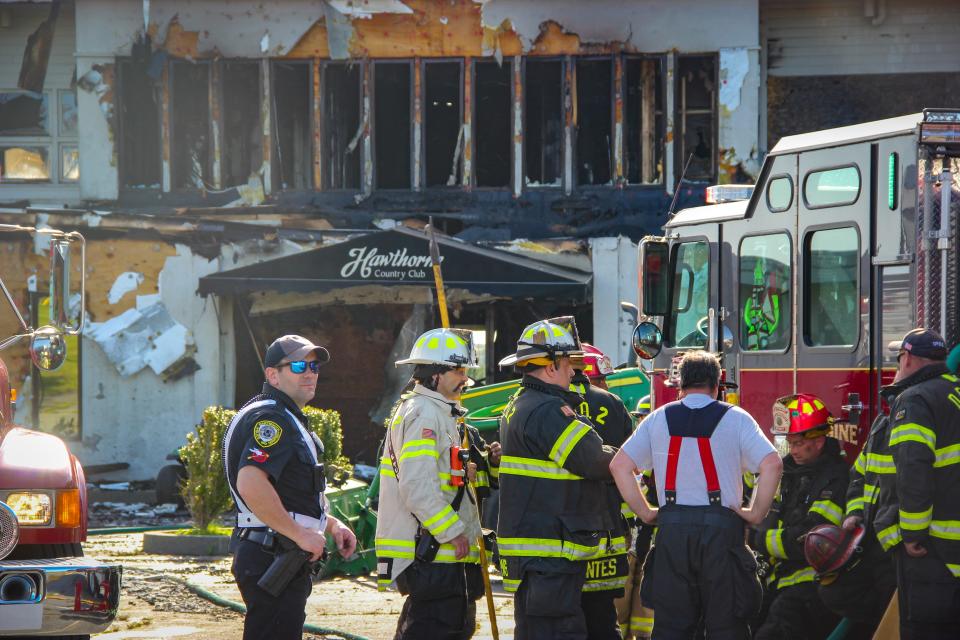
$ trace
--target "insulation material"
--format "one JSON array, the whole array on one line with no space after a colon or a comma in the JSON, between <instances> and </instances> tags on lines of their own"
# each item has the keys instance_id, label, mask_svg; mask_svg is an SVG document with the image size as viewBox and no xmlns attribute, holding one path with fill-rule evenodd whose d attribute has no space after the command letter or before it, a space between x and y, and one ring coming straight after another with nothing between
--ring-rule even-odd
<instances>
[{"instance_id":1,"label":"insulation material","mask_svg":"<svg viewBox=\"0 0 960 640\"><path fill-rule=\"evenodd\" d=\"M720 79L719 102L721 108L730 111L736 110L741 105L741 90L749 69L749 61L747 48L739 47L738 48L724 49L720 53Z\"/></svg>"},{"instance_id":2,"label":"insulation material","mask_svg":"<svg viewBox=\"0 0 960 640\"><path fill-rule=\"evenodd\" d=\"M399 0L327 0L328 4L343 15L353 18L370 19L375 14L413 14L412 9Z\"/></svg>"},{"instance_id":3,"label":"insulation material","mask_svg":"<svg viewBox=\"0 0 960 640\"><path fill-rule=\"evenodd\" d=\"M87 324L86 337L97 343L122 376L127 377L148 367L159 376L178 365L191 361L196 349L191 332L183 325L175 321L161 301L157 301L141 309L131 308L120 315L105 322Z\"/></svg>"},{"instance_id":4,"label":"insulation material","mask_svg":"<svg viewBox=\"0 0 960 640\"><path fill-rule=\"evenodd\" d=\"M142 273L134 272L123 272L116 279L108 294L108 302L111 304L116 304L128 293L137 289L143 281L144 277Z\"/></svg>"}]
</instances>

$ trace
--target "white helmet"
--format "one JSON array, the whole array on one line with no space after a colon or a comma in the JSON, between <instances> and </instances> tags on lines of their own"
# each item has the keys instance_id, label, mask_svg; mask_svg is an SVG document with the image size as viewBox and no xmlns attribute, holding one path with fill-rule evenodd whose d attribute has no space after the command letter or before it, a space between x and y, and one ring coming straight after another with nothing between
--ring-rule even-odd
<instances>
[{"instance_id":1,"label":"white helmet","mask_svg":"<svg viewBox=\"0 0 960 640\"><path fill-rule=\"evenodd\" d=\"M396 361L395 365L410 364L432 364L453 367L463 367L470 368L479 367L479 359L473 341L473 336L471 330L450 328L436 328L423 333L416 341L408 358Z\"/></svg>"},{"instance_id":2,"label":"white helmet","mask_svg":"<svg viewBox=\"0 0 960 640\"><path fill-rule=\"evenodd\" d=\"M574 318L570 315L536 322L526 327L517 343L517 352L501 360L498 366L520 365L525 363L543 365L562 357L582 358L584 354L578 335Z\"/></svg>"}]
</instances>

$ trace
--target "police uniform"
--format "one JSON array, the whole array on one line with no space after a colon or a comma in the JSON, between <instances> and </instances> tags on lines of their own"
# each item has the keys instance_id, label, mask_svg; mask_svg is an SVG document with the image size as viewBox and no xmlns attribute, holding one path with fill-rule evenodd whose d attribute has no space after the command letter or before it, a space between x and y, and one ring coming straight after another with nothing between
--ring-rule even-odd
<instances>
[{"instance_id":1,"label":"police uniform","mask_svg":"<svg viewBox=\"0 0 960 640\"><path fill-rule=\"evenodd\" d=\"M767 580L769 611L754 637L759 640L779 640L785 638L821 638L829 634L839 620L827 610L817 595L814 569L808 565L804 555L803 535L819 524L841 525L848 481L848 468L841 455L840 446L836 439L828 437L819 457L812 464L798 465L790 454L783 458L784 470L777 499L770 513L752 537L752 546L768 557L771 567Z\"/></svg>"},{"instance_id":2,"label":"police uniform","mask_svg":"<svg viewBox=\"0 0 960 640\"><path fill-rule=\"evenodd\" d=\"M224 437L224 464L229 486L237 507L237 524L231 544L234 554L232 570L247 609L243 638L300 638L305 617L305 603L311 591L311 574L307 563L277 598L257 586L257 582L273 561L274 554L267 528L247 506L237 490L237 477L240 469L251 465L267 474L283 505L293 519L302 526L321 532L325 531L327 518L324 507L323 447L321 441L306 428L307 420L300 409L289 396L265 382L261 393L246 403L233 418Z\"/></svg>"},{"instance_id":3,"label":"police uniform","mask_svg":"<svg viewBox=\"0 0 960 640\"><path fill-rule=\"evenodd\" d=\"M605 445L589 421L574 410L581 400L567 389L545 383L533 376L525 375L517 392L501 415L502 454L499 476L501 491L498 530L498 546L506 591L515 591L515 639L520 640L586 639L587 629L581 603L581 592L586 576L586 561L599 557L616 546L615 523L607 506L608 492L604 483L610 480L609 464L615 452Z\"/></svg>"},{"instance_id":4,"label":"police uniform","mask_svg":"<svg viewBox=\"0 0 960 640\"><path fill-rule=\"evenodd\" d=\"M621 497L614 483L607 483L606 490L607 507L614 522L612 533L614 543L605 555L587 563L586 576L581 602L587 624L589 640L621 640L615 599L624 597L624 589L629 573L629 565L627 557L627 541L628 531L626 517L635 517ZM633 421L620 398L607 390L591 385L588 380L577 380L570 388L582 397L577 409L578 413L589 419L605 445L618 448L628 439L633 430Z\"/></svg>"},{"instance_id":5,"label":"police uniform","mask_svg":"<svg viewBox=\"0 0 960 640\"><path fill-rule=\"evenodd\" d=\"M911 557L901 546L896 555L901 637L907 639L956 638L960 624L960 494L957 490L960 485L960 379L950 373L943 362L926 366L897 384L903 389L891 409L891 428L889 444L896 470L896 485L899 503L899 527L904 542L921 543L928 553L922 557Z\"/></svg>"}]
</instances>

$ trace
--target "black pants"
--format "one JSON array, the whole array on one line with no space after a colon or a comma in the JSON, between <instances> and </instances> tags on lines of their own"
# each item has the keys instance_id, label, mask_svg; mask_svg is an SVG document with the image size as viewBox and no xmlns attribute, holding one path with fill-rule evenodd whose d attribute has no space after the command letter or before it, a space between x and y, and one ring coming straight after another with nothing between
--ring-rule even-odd
<instances>
[{"instance_id":1,"label":"black pants","mask_svg":"<svg viewBox=\"0 0 960 640\"><path fill-rule=\"evenodd\" d=\"M827 608L848 620L849 626L846 636L847 640L871 640L888 606L896 588L896 575L892 554L885 552L870 531L863 545L863 554L859 562L850 569L838 575L836 579L828 584L819 584L818 595Z\"/></svg>"},{"instance_id":2,"label":"black pants","mask_svg":"<svg viewBox=\"0 0 960 640\"><path fill-rule=\"evenodd\" d=\"M896 566L900 616L900 636L902 640L939 640L956 639L960 633L960 579L953 576L931 546L927 545L927 554L921 558L909 557L901 545L896 550Z\"/></svg>"},{"instance_id":3,"label":"black pants","mask_svg":"<svg viewBox=\"0 0 960 640\"><path fill-rule=\"evenodd\" d=\"M275 558L271 553L264 551L260 545L249 541L237 541L232 567L232 571L247 609L244 624L243 640L290 640L302 638L302 631L305 618L305 605L312 588L311 576L307 565L289 584L279 597L274 597L257 586L257 582Z\"/></svg>"},{"instance_id":4,"label":"black pants","mask_svg":"<svg viewBox=\"0 0 960 640\"><path fill-rule=\"evenodd\" d=\"M394 640L419 640L427 638L439 640L467 640L472 637L476 626L476 601L483 593L481 569L478 565L463 563L424 563L414 562L397 577L397 586L402 594L407 595L398 622Z\"/></svg>"},{"instance_id":5,"label":"black pants","mask_svg":"<svg viewBox=\"0 0 960 640\"><path fill-rule=\"evenodd\" d=\"M621 633L617 618L617 612L615 604L615 599L623 596L623 589L613 590L583 592L581 596L581 606L585 619L588 640L621 640Z\"/></svg>"},{"instance_id":6,"label":"black pants","mask_svg":"<svg viewBox=\"0 0 960 640\"><path fill-rule=\"evenodd\" d=\"M744 522L731 510L721 507L688 507L674 506L661 507L658 518L659 529L655 545L648 555L644 568L645 578L641 588L641 599L650 602L655 613L652 639L657 640L689 639L695 637L700 622L710 640L745 640L749 635L748 621L760 607L760 586L755 573L756 563L744 544Z\"/></svg>"},{"instance_id":7,"label":"black pants","mask_svg":"<svg viewBox=\"0 0 960 640\"><path fill-rule=\"evenodd\" d=\"M829 636L840 619L823 605L818 597L816 582L806 582L778 590L774 595L766 618L754 636L754 640L821 640Z\"/></svg>"},{"instance_id":8,"label":"black pants","mask_svg":"<svg viewBox=\"0 0 960 640\"><path fill-rule=\"evenodd\" d=\"M582 562L574 566L580 569L577 573L549 573L529 570L525 572L515 596L514 605L515 630L514 635L515 640L587 640L587 627L581 603L581 592L585 577L585 568Z\"/></svg>"}]
</instances>

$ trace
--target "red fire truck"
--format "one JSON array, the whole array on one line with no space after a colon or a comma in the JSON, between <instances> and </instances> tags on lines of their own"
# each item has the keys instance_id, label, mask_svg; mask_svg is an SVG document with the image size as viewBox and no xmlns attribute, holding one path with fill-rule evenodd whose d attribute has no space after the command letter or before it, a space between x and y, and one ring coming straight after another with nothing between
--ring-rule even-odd
<instances>
[{"instance_id":1,"label":"red fire truck","mask_svg":"<svg viewBox=\"0 0 960 640\"><path fill-rule=\"evenodd\" d=\"M853 455L864 443L870 423L880 408L879 388L893 378L897 354L888 347L916 325L938 329L952 346L958 340L958 216L960 200L960 110L929 110L923 113L783 138L768 155L749 198L681 210L666 222L663 236L644 238L640 244L640 308L645 320L635 330L634 342L639 358L652 359L654 404L676 399L676 362L687 349L706 349L721 355L725 380L740 386L732 396L770 433L774 400L797 391L819 395L838 420L833 432Z\"/></svg>"},{"instance_id":2,"label":"red fire truck","mask_svg":"<svg viewBox=\"0 0 960 640\"><path fill-rule=\"evenodd\" d=\"M87 534L87 495L83 468L60 438L14 425L12 421L13 406L5 406L0 427L0 636L40 636L77 639L105 630L116 616L120 593L121 567L84 557L81 545ZM80 233L0 225L0 231L41 233L50 238L50 324L35 330L26 323L6 285L0 279L0 291L20 325L17 334L0 342L0 349L27 339L35 376L62 366L66 355L66 336L82 331L83 279L81 275L79 291L70 290L70 254L80 254L80 274L84 273L84 240ZM70 323L70 307L76 300L79 320Z\"/></svg>"}]
</instances>

